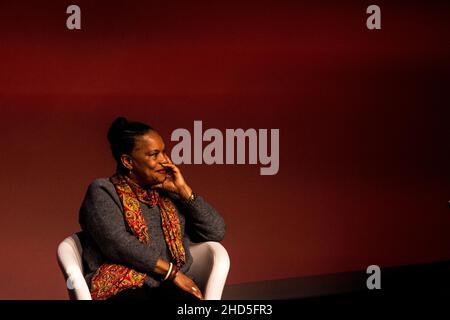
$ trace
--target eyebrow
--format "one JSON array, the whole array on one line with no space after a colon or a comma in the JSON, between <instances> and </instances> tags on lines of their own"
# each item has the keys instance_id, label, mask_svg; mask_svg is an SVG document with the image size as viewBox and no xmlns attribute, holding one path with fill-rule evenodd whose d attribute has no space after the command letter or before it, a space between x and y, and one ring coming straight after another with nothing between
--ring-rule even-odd
<instances>
[{"instance_id":1,"label":"eyebrow","mask_svg":"<svg viewBox=\"0 0 450 320\"><path fill-rule=\"evenodd\" d=\"M161 149L163 150L157 149L151 149L150 152L161 151L165 151L165 146Z\"/></svg>"}]
</instances>

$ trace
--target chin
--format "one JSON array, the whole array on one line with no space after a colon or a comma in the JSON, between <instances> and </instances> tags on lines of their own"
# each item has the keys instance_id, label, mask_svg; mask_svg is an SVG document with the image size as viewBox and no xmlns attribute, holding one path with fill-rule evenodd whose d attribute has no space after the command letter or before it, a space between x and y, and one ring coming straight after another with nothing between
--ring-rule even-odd
<instances>
[{"instance_id":1,"label":"chin","mask_svg":"<svg viewBox=\"0 0 450 320\"><path fill-rule=\"evenodd\" d=\"M157 183L161 183L165 181L166 179L166 174L157 174L154 178L155 181L157 181Z\"/></svg>"}]
</instances>

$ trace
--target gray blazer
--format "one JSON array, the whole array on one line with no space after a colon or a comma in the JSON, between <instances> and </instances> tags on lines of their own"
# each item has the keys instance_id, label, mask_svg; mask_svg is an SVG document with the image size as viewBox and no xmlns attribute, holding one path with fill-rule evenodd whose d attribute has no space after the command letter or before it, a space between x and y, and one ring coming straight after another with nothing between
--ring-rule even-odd
<instances>
[{"instance_id":1,"label":"gray blazer","mask_svg":"<svg viewBox=\"0 0 450 320\"><path fill-rule=\"evenodd\" d=\"M161 222L160 211L157 206L151 208L140 202L140 207L149 230L150 244L142 244L132 233L123 216L123 208L117 193L112 183L105 177L92 182L89 186L79 212L79 222L82 230L81 239L83 250L83 259L86 281L90 286L90 280L97 269L105 262L121 264L147 274L145 285L152 287L160 286L160 277L153 273L158 258L170 261L170 253L165 242ZM188 204L181 201L177 194L169 192L164 193L172 199L180 219L184 247L186 251L186 263L180 270L190 277L189 270L192 263L192 257L188 249L191 242L212 241L221 241L225 233L225 222L219 213L199 195L193 203Z\"/></svg>"}]
</instances>

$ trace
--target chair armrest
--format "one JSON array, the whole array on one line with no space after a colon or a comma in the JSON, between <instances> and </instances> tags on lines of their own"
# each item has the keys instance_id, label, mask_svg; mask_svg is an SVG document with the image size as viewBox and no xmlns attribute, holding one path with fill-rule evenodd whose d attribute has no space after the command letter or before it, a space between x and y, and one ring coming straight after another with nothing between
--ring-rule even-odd
<instances>
[{"instance_id":1,"label":"chair armrest","mask_svg":"<svg viewBox=\"0 0 450 320\"><path fill-rule=\"evenodd\" d=\"M207 241L208 242L194 243L190 246L190 251L193 258L193 263L189 271L203 292L204 298L207 300L220 300L227 277L230 265L229 255L224 247L219 242Z\"/></svg>"}]
</instances>

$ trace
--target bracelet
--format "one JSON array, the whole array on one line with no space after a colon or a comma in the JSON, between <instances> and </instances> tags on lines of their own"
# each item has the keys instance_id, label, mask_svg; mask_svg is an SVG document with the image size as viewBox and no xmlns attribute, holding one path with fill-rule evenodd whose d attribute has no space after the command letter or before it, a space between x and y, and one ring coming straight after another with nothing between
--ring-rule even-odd
<instances>
[{"instance_id":1,"label":"bracelet","mask_svg":"<svg viewBox=\"0 0 450 320\"><path fill-rule=\"evenodd\" d=\"M166 275L162 281L166 281L169 277L171 273L174 266L172 262L170 262L170 265L168 271Z\"/></svg>"},{"instance_id":2,"label":"bracelet","mask_svg":"<svg viewBox=\"0 0 450 320\"><path fill-rule=\"evenodd\" d=\"M191 195L187 200L184 200L184 203L188 204L192 204L196 199L197 197L197 193L196 195L193 191Z\"/></svg>"},{"instance_id":3,"label":"bracelet","mask_svg":"<svg viewBox=\"0 0 450 320\"><path fill-rule=\"evenodd\" d=\"M170 276L169 275L168 280L173 281L177 275L179 271L179 270L176 265L174 265Z\"/></svg>"}]
</instances>

